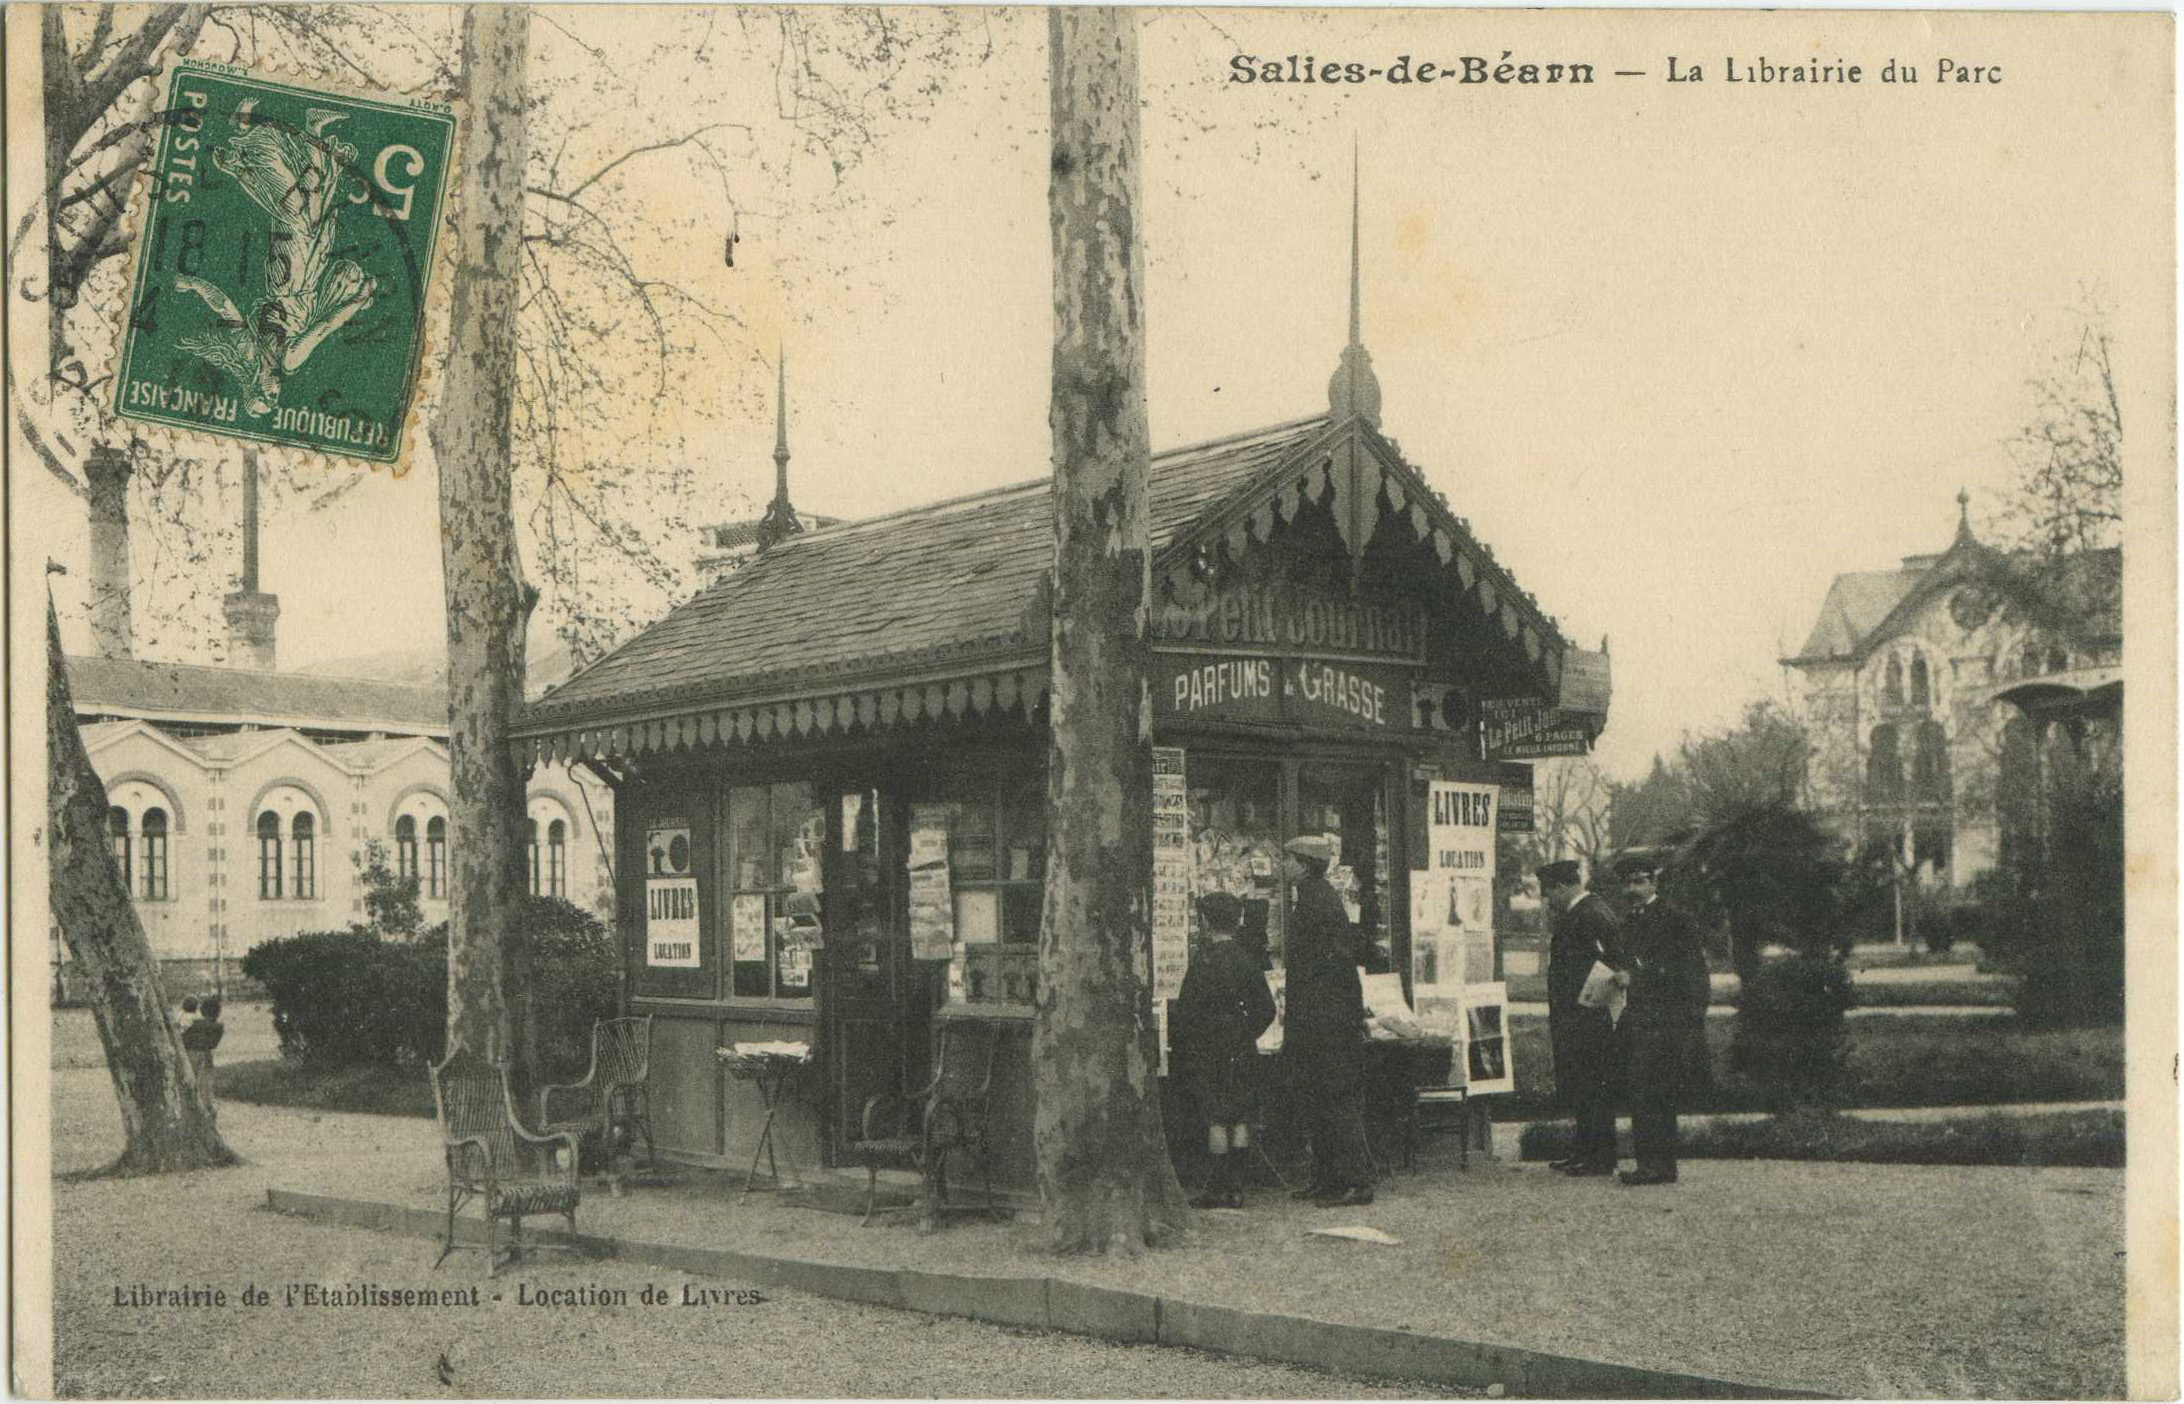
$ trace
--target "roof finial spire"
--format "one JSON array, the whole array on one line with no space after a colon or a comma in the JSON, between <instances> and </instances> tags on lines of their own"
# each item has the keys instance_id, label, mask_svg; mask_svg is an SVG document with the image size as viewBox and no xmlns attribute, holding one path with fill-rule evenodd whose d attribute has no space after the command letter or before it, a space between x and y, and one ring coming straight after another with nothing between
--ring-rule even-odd
<instances>
[{"instance_id":1,"label":"roof finial spire","mask_svg":"<svg viewBox=\"0 0 2184 1404\"><path fill-rule=\"evenodd\" d=\"M785 507L789 501L787 467L790 457L786 429L785 348L777 350L777 436L773 457L777 466L776 503Z\"/></svg>"},{"instance_id":2,"label":"roof finial spire","mask_svg":"<svg viewBox=\"0 0 2184 1404\"><path fill-rule=\"evenodd\" d=\"M1960 515L1957 531L1957 540L1961 542L1974 540L1974 536L1969 518L1969 510L1970 495L1967 487L1961 487L1956 498L1960 511Z\"/></svg>"},{"instance_id":3,"label":"roof finial spire","mask_svg":"<svg viewBox=\"0 0 2184 1404\"><path fill-rule=\"evenodd\" d=\"M1381 392L1361 336L1360 213L1360 160L1357 142L1353 138L1353 190L1350 269L1349 338L1329 387L1331 416L1338 421L1355 416L1377 430L1380 423Z\"/></svg>"},{"instance_id":4,"label":"roof finial spire","mask_svg":"<svg viewBox=\"0 0 2184 1404\"><path fill-rule=\"evenodd\" d=\"M805 528L790 502L788 480L789 451L786 430L785 347L777 350L777 437L773 456L776 466L776 493L761 519L758 539L761 551L787 536L800 533Z\"/></svg>"},{"instance_id":5,"label":"roof finial spire","mask_svg":"<svg viewBox=\"0 0 2184 1404\"><path fill-rule=\"evenodd\" d=\"M1353 137L1353 195L1348 346L1361 346L1360 214L1360 159L1357 140Z\"/></svg>"}]
</instances>

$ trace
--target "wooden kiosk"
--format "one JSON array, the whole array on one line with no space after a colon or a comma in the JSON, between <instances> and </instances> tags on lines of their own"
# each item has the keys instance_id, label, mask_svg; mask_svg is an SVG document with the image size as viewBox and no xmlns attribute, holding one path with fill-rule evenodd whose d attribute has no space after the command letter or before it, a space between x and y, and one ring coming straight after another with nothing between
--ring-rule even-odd
<instances>
[{"instance_id":1,"label":"wooden kiosk","mask_svg":"<svg viewBox=\"0 0 2184 1404\"><path fill-rule=\"evenodd\" d=\"M767 1115L758 1088L725 1072L717 1049L736 1043L807 1043L813 1061L777 1091L772 1137L789 1175L844 1163L867 1096L922 1085L945 1025L972 1020L997 1036L990 1109L995 1186L1021 1192L1031 1186L1031 1034L1044 854L1050 504L1047 478L864 521L804 530L786 506L785 467L768 546L527 711L517 731L530 760L587 763L614 786L618 912L629 1013L653 1015L650 1103L660 1150L690 1162L743 1168ZM1285 913L1276 849L1290 835L1327 832L1341 845L1334 881L1424 1013L1438 991L1497 977L1490 860L1503 787L1528 782L1529 768L1482 761L1481 710L1521 704L1595 733L1607 710L1605 658L1578 652L1382 434L1369 360L1354 339L1334 380L1329 413L1156 455L1151 467L1155 737L1162 761L1155 946L1163 980L1180 979L1193 894L1219 886L1242 895L1278 985ZM1435 874L1429 829L1464 818L1481 826L1487 873ZM1436 780L1485 798L1427 813Z\"/></svg>"}]
</instances>

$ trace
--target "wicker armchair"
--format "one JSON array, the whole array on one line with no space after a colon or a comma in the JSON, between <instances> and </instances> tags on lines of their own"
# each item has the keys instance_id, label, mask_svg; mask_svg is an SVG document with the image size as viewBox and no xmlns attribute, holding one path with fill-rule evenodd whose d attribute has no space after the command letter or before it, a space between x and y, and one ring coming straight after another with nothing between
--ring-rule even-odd
<instances>
[{"instance_id":1,"label":"wicker armchair","mask_svg":"<svg viewBox=\"0 0 2184 1404\"><path fill-rule=\"evenodd\" d=\"M880 1167L910 1165L923 1175L922 1213L930 1221L947 1205L947 1157L954 1152L967 1153L980 1168L986 1199L992 1201L988 1106L998 1037L994 1027L968 1019L943 1021L939 1038L939 1051L932 1080L915 1094L879 1093L866 1099L857 1136L848 1149L868 1171L868 1198L862 1223L869 1223L876 1204L877 1171Z\"/></svg>"},{"instance_id":2,"label":"wicker armchair","mask_svg":"<svg viewBox=\"0 0 2184 1404\"><path fill-rule=\"evenodd\" d=\"M649 1122L648 1082L651 1017L602 1020L594 1022L590 1067L580 1083L545 1086L540 1093L540 1130L548 1134L567 1132L595 1140L609 1165L623 1137L634 1148L636 1134L643 1132L648 1167L656 1162L656 1154Z\"/></svg>"},{"instance_id":3,"label":"wicker armchair","mask_svg":"<svg viewBox=\"0 0 2184 1404\"><path fill-rule=\"evenodd\" d=\"M495 1221L506 1217L511 1223L509 1261L522 1256L521 1223L525 1215L559 1213L566 1216L572 1236L579 1197L577 1135L567 1132L536 1136L520 1126L506 1068L458 1045L431 1072L447 1164L447 1213L443 1248L434 1268L456 1247L455 1216L461 1204L475 1196L484 1204L489 1273L496 1273L501 1261L495 1237Z\"/></svg>"}]
</instances>

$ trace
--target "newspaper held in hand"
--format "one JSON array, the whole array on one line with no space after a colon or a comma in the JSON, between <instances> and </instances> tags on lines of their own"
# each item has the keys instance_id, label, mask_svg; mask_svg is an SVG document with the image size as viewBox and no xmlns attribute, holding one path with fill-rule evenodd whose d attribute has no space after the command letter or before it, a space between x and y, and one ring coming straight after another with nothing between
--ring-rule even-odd
<instances>
[{"instance_id":1,"label":"newspaper held in hand","mask_svg":"<svg viewBox=\"0 0 2184 1404\"><path fill-rule=\"evenodd\" d=\"M1627 981L1623 974L1596 959L1577 998L1581 1007L1607 1009L1612 1024L1619 1023L1627 1001Z\"/></svg>"}]
</instances>

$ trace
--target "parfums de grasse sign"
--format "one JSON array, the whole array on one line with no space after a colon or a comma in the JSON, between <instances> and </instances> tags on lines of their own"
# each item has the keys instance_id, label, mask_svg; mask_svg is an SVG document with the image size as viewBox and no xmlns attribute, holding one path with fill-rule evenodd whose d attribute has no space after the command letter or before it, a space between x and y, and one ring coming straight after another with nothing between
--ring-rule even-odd
<instances>
[{"instance_id":1,"label":"parfums de grasse sign","mask_svg":"<svg viewBox=\"0 0 2184 1404\"><path fill-rule=\"evenodd\" d=\"M1213 593L1196 605L1169 604L1152 612L1150 635L1155 654L1152 683L1158 716L1180 720L1285 721L1378 729L1409 729L1413 724L1412 676L1425 655L1425 610L1413 602L1335 598L1304 589L1240 586Z\"/></svg>"},{"instance_id":2,"label":"parfums de grasse sign","mask_svg":"<svg viewBox=\"0 0 2184 1404\"><path fill-rule=\"evenodd\" d=\"M423 364L426 312L455 149L456 117L448 105L421 98L381 100L304 87L226 65L193 60L176 65L160 111L156 160L137 238L135 272L122 328L115 396L121 419L375 463L398 463Z\"/></svg>"}]
</instances>

